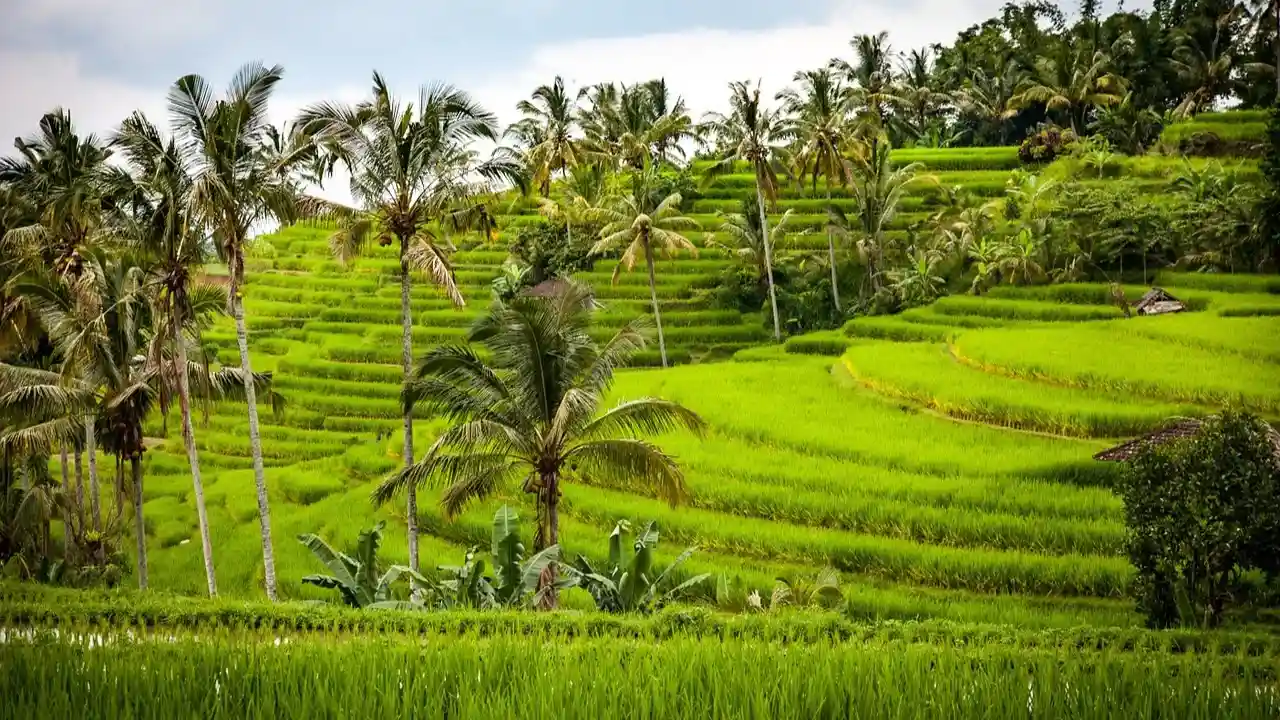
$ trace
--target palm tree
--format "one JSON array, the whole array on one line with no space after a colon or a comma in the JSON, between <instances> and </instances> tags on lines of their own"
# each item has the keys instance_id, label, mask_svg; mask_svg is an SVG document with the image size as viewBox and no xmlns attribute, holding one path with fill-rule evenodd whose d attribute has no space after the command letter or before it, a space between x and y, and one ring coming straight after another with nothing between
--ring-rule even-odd
<instances>
[{"instance_id":1,"label":"palm tree","mask_svg":"<svg viewBox=\"0 0 1280 720\"><path fill-rule=\"evenodd\" d=\"M1274 51L1274 59L1271 68L1276 84L1276 93L1274 102L1280 103L1280 0L1248 0L1247 12L1251 28L1258 45L1263 45L1269 39Z\"/></svg>"},{"instance_id":2,"label":"palm tree","mask_svg":"<svg viewBox=\"0 0 1280 720\"><path fill-rule=\"evenodd\" d=\"M1067 115L1071 129L1076 132L1083 128L1090 108L1109 106L1121 102L1126 90L1124 79L1110 72L1111 58L1100 49L1088 57L1082 52L1073 53L1069 59L1058 56L1045 56L1038 59L1035 74L1024 82L1018 93L1010 101L1011 107L1023 109L1035 104L1043 104L1048 111L1062 111Z\"/></svg>"},{"instance_id":3,"label":"palm tree","mask_svg":"<svg viewBox=\"0 0 1280 720\"><path fill-rule=\"evenodd\" d=\"M562 293L552 298L519 297L506 304L497 304L471 329L468 342L485 347L491 360L486 361L470 346L439 346L429 351L418 364L414 378L405 388L403 398L406 408L421 408L452 421L422 460L385 479L372 496L379 505L428 481L444 486L441 503L447 516L455 516L469 503L519 481L524 491L535 495L539 522L536 546L538 550L560 543L559 504L567 467L595 482L648 491L676 505L686 494L683 473L672 457L639 437L684 428L701 434L705 424L695 413L674 402L649 397L625 402L603 413L598 412L616 369L645 344L639 320L629 323L602 347L592 340L589 290L570 283ZM554 569L539 581L554 603Z\"/></svg>"},{"instance_id":4,"label":"palm tree","mask_svg":"<svg viewBox=\"0 0 1280 720\"><path fill-rule=\"evenodd\" d=\"M251 230L264 221L292 222L299 212L299 188L289 172L293 163L305 161L305 154L283 156L273 152L266 110L274 89L282 77L282 67L248 63L236 72L223 98L216 100L211 85L201 75L188 75L178 79L167 94L173 132L192 177L190 211L192 222L210 234L220 255L229 267L228 305L235 322L242 378L248 406L248 421L263 552L265 591L273 602L278 596L257 402L243 305L244 253Z\"/></svg>"},{"instance_id":5,"label":"palm tree","mask_svg":"<svg viewBox=\"0 0 1280 720\"><path fill-rule=\"evenodd\" d=\"M693 126L683 99L672 100L664 79L629 86L602 83L580 91L579 98L586 98L589 103L578 111L578 119L585 135L582 147L584 155L596 164L641 169L647 161L659 165L684 157L680 142L693 137Z\"/></svg>"},{"instance_id":6,"label":"palm tree","mask_svg":"<svg viewBox=\"0 0 1280 720\"><path fill-rule=\"evenodd\" d=\"M891 149L886 142L873 148L874 155L865 162L851 162L849 171L853 178L852 188L857 227L855 239L865 262L872 291L877 292L880 288L880 276L883 271L887 240L886 232L896 216L899 205L910 183L917 178L921 164L913 163L894 169L890 159ZM854 233L843 213L836 208L833 212L833 222L828 225L837 233L848 238Z\"/></svg>"},{"instance_id":7,"label":"palm tree","mask_svg":"<svg viewBox=\"0 0 1280 720\"><path fill-rule=\"evenodd\" d=\"M721 154L706 171L707 179L731 172L736 162L744 161L750 164L755 178L755 188L763 236L769 236L767 217L765 213L766 200L771 204L776 201L778 190L777 175L772 161L776 143L787 139L791 134L782 117L775 111L765 108L761 103L759 82L753 87L746 82L738 81L730 84L730 112L727 116L719 113L707 113L702 126L703 136L713 139ZM766 243L764 250L775 342L781 342L780 322L772 273L772 260L770 247Z\"/></svg>"},{"instance_id":8,"label":"palm tree","mask_svg":"<svg viewBox=\"0 0 1280 720\"><path fill-rule=\"evenodd\" d=\"M802 182L805 174L810 175L815 191L820 174L825 180L827 208L831 209L831 191L833 178L842 186L850 180L844 160L844 151L852 140L852 127L846 120L846 89L830 68L797 73L794 80L800 84L800 90L787 89L778 95L786 110L792 117L790 134L794 136L799 146L796 152ZM833 234L828 230L827 235L833 298L836 311L840 311L837 266Z\"/></svg>"},{"instance_id":9,"label":"palm tree","mask_svg":"<svg viewBox=\"0 0 1280 720\"><path fill-rule=\"evenodd\" d=\"M1024 81L1025 73L1016 60L1009 58L999 72L991 75L978 68L954 94L955 103L962 116L969 116L996 129L997 141L1002 145L1008 143L1008 121L1020 112L1014 100Z\"/></svg>"},{"instance_id":10,"label":"palm tree","mask_svg":"<svg viewBox=\"0 0 1280 720\"><path fill-rule=\"evenodd\" d=\"M917 141L929 134L930 126L938 120L941 112L950 101L950 97L937 89L934 68L934 52L926 48L911 51L902 63L900 76L894 93L898 101L898 107L901 113L900 122L906 134Z\"/></svg>"},{"instance_id":11,"label":"palm tree","mask_svg":"<svg viewBox=\"0 0 1280 720\"><path fill-rule=\"evenodd\" d=\"M576 101L566 90L563 78L557 75L551 85L543 85L534 90L530 99L520 101L516 107L525 117L507 129L507 134L523 141L531 183L537 186L544 197L549 197L553 176L557 173L564 175L581 161L578 141L573 135Z\"/></svg>"},{"instance_id":12,"label":"palm tree","mask_svg":"<svg viewBox=\"0 0 1280 720\"><path fill-rule=\"evenodd\" d=\"M596 209L594 214L605 223L600 234L600 239L591 250L592 256L621 248L622 253L613 275L615 283L622 269L633 270L637 260L643 255L647 268L652 307L658 336L662 367L667 368L668 364L656 287L654 253L660 253L669 258L678 250L686 250L696 256L697 248L680 232L700 229L697 222L680 214L681 197L677 192L661 198L655 188L659 176L655 168L646 167L641 170L630 173L630 191L607 200L605 205Z\"/></svg>"},{"instance_id":13,"label":"palm tree","mask_svg":"<svg viewBox=\"0 0 1280 720\"><path fill-rule=\"evenodd\" d=\"M882 129L886 118L886 107L902 102L894 93L894 76L891 61L894 52L888 42L888 31L883 31L875 35L855 35L849 43L854 52L856 58L853 63L837 58L831 60L829 65L844 81L850 107L868 118L876 130Z\"/></svg>"},{"instance_id":14,"label":"palm tree","mask_svg":"<svg viewBox=\"0 0 1280 720\"><path fill-rule=\"evenodd\" d=\"M753 268L756 274L758 289L767 291L771 269L770 259L776 256L776 250L786 243L788 225L795 211L787 210L770 231L766 241L760 217L752 201L743 201L741 213L716 213L722 222L717 231L728 237L728 242L707 241L707 246L720 247L737 255L741 261Z\"/></svg>"},{"instance_id":15,"label":"palm tree","mask_svg":"<svg viewBox=\"0 0 1280 720\"><path fill-rule=\"evenodd\" d=\"M1186 118L1212 105L1219 98L1236 90L1242 82L1238 71L1242 69L1256 71L1269 69L1265 64L1240 63L1236 47L1231 38L1231 32L1245 9L1243 5L1234 5L1214 22L1212 35L1207 46L1202 45L1196 36L1189 33L1180 36L1171 65L1189 90L1174 111L1175 117Z\"/></svg>"},{"instance_id":16,"label":"palm tree","mask_svg":"<svg viewBox=\"0 0 1280 720\"><path fill-rule=\"evenodd\" d=\"M340 228L329 240L335 255L346 264L362 253L372 238L383 246L399 243L403 373L406 384L412 375L412 324L410 298L413 271L423 272L459 306L464 302L445 251L441 246L431 224L456 211L460 203L478 194L472 177L523 184L523 174L519 162L506 152L479 163L466 145L477 138L497 141L499 134L496 118L461 91L445 84L421 88L417 105L393 97L382 75L373 73L372 97L355 105L316 104L303 110L299 120L320 142L332 146L351 171L351 193L359 208L327 207L328 214L340 220ZM409 491L406 514L411 569L418 571L416 494ZM405 467L414 464L412 408L406 408L403 421Z\"/></svg>"},{"instance_id":17,"label":"palm tree","mask_svg":"<svg viewBox=\"0 0 1280 720\"><path fill-rule=\"evenodd\" d=\"M217 593L216 581L202 477L193 428L186 333L194 327L203 307L208 307L211 286L195 286L194 274L205 261L203 236L191 215L193 184L187 163L174 138L164 139L157 128L139 112L124 121L112 141L128 161L131 177L127 178L130 211L128 235L131 243L148 261L146 284L154 288L157 319L149 362L166 381L160 386L159 399L162 414L168 417L169 387L176 386L184 445L192 477L208 589L211 596ZM141 477L136 477L135 492L141 497ZM161 350L172 349L172 360L167 362ZM139 541L140 556L146 546Z\"/></svg>"},{"instance_id":18,"label":"palm tree","mask_svg":"<svg viewBox=\"0 0 1280 720\"><path fill-rule=\"evenodd\" d=\"M14 141L20 158L0 158L0 184L8 185L32 204L36 223L7 229L1 244L13 265L8 271L16 278L30 272L45 274L50 268L56 277L69 284L82 303L91 308L97 300L79 287L84 273L84 257L104 240L104 212L108 191L106 163L110 153L95 135L78 136L69 113L60 109L44 115L40 122L38 135ZM95 530L102 530L94 416L89 414L84 417L84 450L87 454L91 504ZM20 293L6 303L5 314L16 318L24 302Z\"/></svg>"}]
</instances>

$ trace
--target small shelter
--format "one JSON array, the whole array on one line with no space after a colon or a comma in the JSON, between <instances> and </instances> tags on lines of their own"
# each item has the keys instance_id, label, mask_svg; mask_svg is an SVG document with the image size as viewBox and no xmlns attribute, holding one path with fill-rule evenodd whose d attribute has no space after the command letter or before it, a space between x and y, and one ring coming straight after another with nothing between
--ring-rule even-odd
<instances>
[{"instance_id":1,"label":"small shelter","mask_svg":"<svg viewBox=\"0 0 1280 720\"><path fill-rule=\"evenodd\" d=\"M1175 298L1162 288L1153 287L1136 303L1134 307L1138 315L1143 316L1183 312L1187 309L1184 304Z\"/></svg>"},{"instance_id":2,"label":"small shelter","mask_svg":"<svg viewBox=\"0 0 1280 720\"><path fill-rule=\"evenodd\" d=\"M564 278L554 277L519 292L519 297L554 298L562 296L574 286L573 282ZM594 299L594 294L589 288L585 288L584 303L592 309L601 309L602 305Z\"/></svg>"},{"instance_id":3,"label":"small shelter","mask_svg":"<svg viewBox=\"0 0 1280 720\"><path fill-rule=\"evenodd\" d=\"M1193 436L1203 424L1201 420L1193 418L1179 418L1160 429L1095 454L1093 458L1100 461L1127 462L1147 447L1162 445L1176 440ZM1273 448L1273 455L1280 461L1280 433L1273 428L1269 428L1268 436Z\"/></svg>"}]
</instances>

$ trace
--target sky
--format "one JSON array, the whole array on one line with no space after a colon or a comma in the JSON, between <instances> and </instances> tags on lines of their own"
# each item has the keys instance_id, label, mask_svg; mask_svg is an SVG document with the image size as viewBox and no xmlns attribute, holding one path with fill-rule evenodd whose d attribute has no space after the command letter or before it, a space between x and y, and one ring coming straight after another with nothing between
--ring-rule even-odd
<instances>
[{"instance_id":1,"label":"sky","mask_svg":"<svg viewBox=\"0 0 1280 720\"><path fill-rule=\"evenodd\" d=\"M12 138L32 133L41 114L56 107L68 107L79 130L106 135L135 108L163 124L166 90L179 76L197 72L222 88L241 64L254 60L283 65L285 73L269 111L275 122L291 118L301 107L319 100L357 101L367 94L373 69L383 72L395 91L413 96L423 83L448 82L468 91L507 124L517 119L514 103L560 74L572 88L607 80L634 82L663 76L695 113L723 109L730 80L760 79L769 97L788 83L796 71L820 66L834 56L853 57L847 42L855 34L889 30L892 48L902 50L953 40L958 31L991 17L1006 0L649 0L622 4L605 0L491 0L475 3L449 0L0 0L0 91L0 153L11 154Z\"/></svg>"}]
</instances>

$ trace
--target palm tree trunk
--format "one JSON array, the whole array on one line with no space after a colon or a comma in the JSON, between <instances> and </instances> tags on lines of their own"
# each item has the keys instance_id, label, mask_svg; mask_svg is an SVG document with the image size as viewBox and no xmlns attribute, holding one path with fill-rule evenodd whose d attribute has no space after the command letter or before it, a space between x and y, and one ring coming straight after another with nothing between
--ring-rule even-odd
<instances>
[{"instance_id":1,"label":"palm tree trunk","mask_svg":"<svg viewBox=\"0 0 1280 720\"><path fill-rule=\"evenodd\" d=\"M63 510L62 517L64 525L64 547L69 550L73 543L73 536L71 520L71 510L70 506L72 495L72 489L70 485L70 469L68 465L68 453L65 443L60 443L59 454L61 477L61 485L63 504ZM66 553L64 550L64 558Z\"/></svg>"},{"instance_id":2,"label":"palm tree trunk","mask_svg":"<svg viewBox=\"0 0 1280 720\"><path fill-rule=\"evenodd\" d=\"M184 444L192 476L195 502L197 511L208 590L211 597L217 594L216 580L210 535L204 496L202 478L194 436L191 409L187 354L180 330L180 321L176 313L171 313L171 320L177 365L178 395Z\"/></svg>"},{"instance_id":3,"label":"palm tree trunk","mask_svg":"<svg viewBox=\"0 0 1280 720\"><path fill-rule=\"evenodd\" d=\"M829 227L826 232L829 250L829 257L834 305L838 314L841 310L841 306L838 286L836 256L834 250L834 237ZM825 178L826 190L826 204L829 213L831 210L831 181L829 175Z\"/></svg>"},{"instance_id":4,"label":"palm tree trunk","mask_svg":"<svg viewBox=\"0 0 1280 720\"><path fill-rule=\"evenodd\" d=\"M647 266L652 305L660 348L661 363L664 369L668 367L668 362L658 300L656 292L656 283L654 265L649 239L646 237L644 242L645 256Z\"/></svg>"},{"instance_id":5,"label":"palm tree trunk","mask_svg":"<svg viewBox=\"0 0 1280 720\"><path fill-rule=\"evenodd\" d=\"M139 456L135 454L130 460L133 486L135 513L135 528L138 556L138 577L140 589L144 590L148 589L148 569L146 545L146 537L143 508L142 477L142 468Z\"/></svg>"},{"instance_id":6,"label":"palm tree trunk","mask_svg":"<svg viewBox=\"0 0 1280 720\"><path fill-rule=\"evenodd\" d=\"M101 526L100 492L96 458L95 418L91 413L85 416L85 440L88 463L89 485L91 512L94 530L100 532Z\"/></svg>"},{"instance_id":7,"label":"palm tree trunk","mask_svg":"<svg viewBox=\"0 0 1280 720\"><path fill-rule=\"evenodd\" d=\"M548 547L552 545L558 545L559 528L558 523L558 503L560 495L558 485L558 473L553 472L542 475L542 480L545 496ZM548 565L548 571L539 578L539 582L544 586L538 589L542 597L542 608L547 609L555 609L558 605L558 594L555 585L558 574L556 563Z\"/></svg>"},{"instance_id":8,"label":"palm tree trunk","mask_svg":"<svg viewBox=\"0 0 1280 720\"><path fill-rule=\"evenodd\" d=\"M263 550L265 590L270 601L276 601L276 579L271 532L269 506L265 478L256 394L248 346L244 311L240 288L237 284L233 289L232 303L246 399L248 408L249 430Z\"/></svg>"},{"instance_id":9,"label":"palm tree trunk","mask_svg":"<svg viewBox=\"0 0 1280 720\"><path fill-rule=\"evenodd\" d=\"M772 265L771 242L763 198L760 186L759 176L757 176L756 189L756 196L761 225L762 241L765 259L767 284L770 302L775 342L781 342L780 322L776 299L776 293L772 276Z\"/></svg>"},{"instance_id":10,"label":"palm tree trunk","mask_svg":"<svg viewBox=\"0 0 1280 720\"><path fill-rule=\"evenodd\" d=\"M82 453L78 448L75 450L73 460L76 480L75 497L75 506L77 514L80 514L81 522L83 518L84 494L84 477L82 461Z\"/></svg>"},{"instance_id":11,"label":"palm tree trunk","mask_svg":"<svg viewBox=\"0 0 1280 720\"><path fill-rule=\"evenodd\" d=\"M411 282L406 254L408 239L401 237L399 241L400 253L400 272L402 343L402 361L403 381L406 385L411 380L412 368L412 328L411 305ZM410 568L416 572L419 568L418 543L416 487L410 487L407 492L406 509L406 517ZM406 409L403 416L403 429L404 437L403 457L406 469L414 464L413 436L413 416L411 411Z\"/></svg>"}]
</instances>

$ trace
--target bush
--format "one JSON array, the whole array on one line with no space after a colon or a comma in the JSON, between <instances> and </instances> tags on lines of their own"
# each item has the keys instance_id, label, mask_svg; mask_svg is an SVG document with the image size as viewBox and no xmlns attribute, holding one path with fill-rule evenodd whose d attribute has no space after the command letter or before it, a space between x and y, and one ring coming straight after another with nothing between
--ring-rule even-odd
<instances>
[{"instance_id":1,"label":"bush","mask_svg":"<svg viewBox=\"0 0 1280 720\"><path fill-rule=\"evenodd\" d=\"M1019 158L1025 164L1038 164L1051 162L1064 152L1069 145L1076 141L1077 137L1073 131L1059 128L1055 126L1049 126L1024 140L1018 151Z\"/></svg>"},{"instance_id":2,"label":"bush","mask_svg":"<svg viewBox=\"0 0 1280 720\"><path fill-rule=\"evenodd\" d=\"M534 285L555 277L569 277L575 273L591 270L594 260L590 255L590 250L599 233L599 227L594 224L573 224L571 238L567 227L563 225L543 224L520 225L514 229L514 237L509 247L510 254L529 267L529 283Z\"/></svg>"},{"instance_id":3,"label":"bush","mask_svg":"<svg viewBox=\"0 0 1280 720\"><path fill-rule=\"evenodd\" d=\"M1217 625L1235 592L1235 581L1244 572L1261 569L1272 578L1280 571L1280 468L1273 434L1266 422L1248 414L1225 412L1220 417L1208 419L1193 437L1143 449L1119 484L1130 538L1130 557L1138 572L1135 588L1139 608L1153 627L1177 625Z\"/></svg>"}]
</instances>

